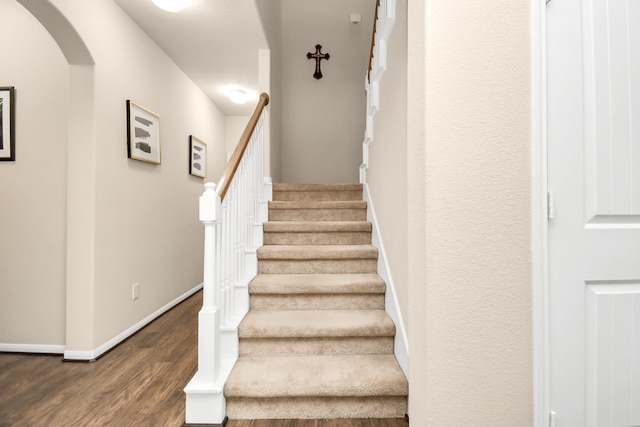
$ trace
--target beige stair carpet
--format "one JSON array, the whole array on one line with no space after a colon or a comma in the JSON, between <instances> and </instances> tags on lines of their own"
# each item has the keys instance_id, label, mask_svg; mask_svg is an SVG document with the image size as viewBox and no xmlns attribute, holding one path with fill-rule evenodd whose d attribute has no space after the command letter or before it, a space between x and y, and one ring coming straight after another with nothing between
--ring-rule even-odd
<instances>
[{"instance_id":1,"label":"beige stair carpet","mask_svg":"<svg viewBox=\"0 0 640 427\"><path fill-rule=\"evenodd\" d=\"M229 419L344 418L403 418L407 411L408 383L393 354L395 326L384 310L385 283L377 273L378 250L371 245L371 224L366 221L366 202L362 201L362 184L274 184L274 200L269 205L269 220L264 226L264 246L258 250L258 275L249 285L250 311L239 326L240 356L224 387Z\"/></svg>"}]
</instances>

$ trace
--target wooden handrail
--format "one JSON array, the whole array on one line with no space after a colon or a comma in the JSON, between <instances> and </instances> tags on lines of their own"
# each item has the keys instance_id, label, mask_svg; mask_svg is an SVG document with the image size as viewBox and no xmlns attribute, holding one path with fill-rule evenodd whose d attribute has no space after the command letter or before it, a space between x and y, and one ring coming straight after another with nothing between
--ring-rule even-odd
<instances>
[{"instance_id":1,"label":"wooden handrail","mask_svg":"<svg viewBox=\"0 0 640 427\"><path fill-rule=\"evenodd\" d=\"M241 137L233 152L231 157L227 164L220 180L217 186L217 193L223 201L226 194L248 144L264 108L269 102L269 97L267 93L262 93L259 98L257 105Z\"/></svg>"},{"instance_id":2,"label":"wooden handrail","mask_svg":"<svg viewBox=\"0 0 640 427\"><path fill-rule=\"evenodd\" d=\"M372 68L372 63L374 54L375 40L375 36L377 29L377 23L380 5L380 0L376 0L376 6L374 18L372 36L369 59L368 68L367 79L370 84L370 76Z\"/></svg>"}]
</instances>

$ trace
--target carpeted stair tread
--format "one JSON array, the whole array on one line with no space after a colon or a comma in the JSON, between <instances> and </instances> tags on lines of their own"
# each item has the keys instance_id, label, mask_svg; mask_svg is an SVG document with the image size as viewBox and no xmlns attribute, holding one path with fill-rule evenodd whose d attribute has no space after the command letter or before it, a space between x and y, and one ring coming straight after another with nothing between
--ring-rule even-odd
<instances>
[{"instance_id":1,"label":"carpeted stair tread","mask_svg":"<svg viewBox=\"0 0 640 427\"><path fill-rule=\"evenodd\" d=\"M342 260L347 259L377 259L378 249L371 245L264 245L257 250L258 260L323 260L338 259Z\"/></svg>"},{"instance_id":2,"label":"carpeted stair tread","mask_svg":"<svg viewBox=\"0 0 640 427\"><path fill-rule=\"evenodd\" d=\"M336 293L351 294L374 293L385 293L386 286L379 274L259 274L249 284L249 294L332 294Z\"/></svg>"},{"instance_id":3,"label":"carpeted stair tread","mask_svg":"<svg viewBox=\"0 0 640 427\"><path fill-rule=\"evenodd\" d=\"M264 232L297 232L301 233L310 232L371 232L372 228L372 223L365 221L271 221L263 224L263 228Z\"/></svg>"},{"instance_id":4,"label":"carpeted stair tread","mask_svg":"<svg viewBox=\"0 0 640 427\"><path fill-rule=\"evenodd\" d=\"M359 209L366 210L367 205L365 201L289 201L279 201L270 201L268 204L270 210L276 210L280 209L287 210L329 209Z\"/></svg>"},{"instance_id":5,"label":"carpeted stair tread","mask_svg":"<svg viewBox=\"0 0 640 427\"><path fill-rule=\"evenodd\" d=\"M384 310L293 310L261 311L251 310L240 325L238 333L240 338L277 338L346 337L356 337L393 336L395 332L395 325Z\"/></svg>"},{"instance_id":6,"label":"carpeted stair tread","mask_svg":"<svg viewBox=\"0 0 640 427\"><path fill-rule=\"evenodd\" d=\"M257 397L263 398L286 397L303 397L314 396L318 397L381 396L406 396L408 392L408 383L393 355L327 355L319 356L311 355L309 356L249 356L239 358L225 385L224 392L228 398Z\"/></svg>"}]
</instances>

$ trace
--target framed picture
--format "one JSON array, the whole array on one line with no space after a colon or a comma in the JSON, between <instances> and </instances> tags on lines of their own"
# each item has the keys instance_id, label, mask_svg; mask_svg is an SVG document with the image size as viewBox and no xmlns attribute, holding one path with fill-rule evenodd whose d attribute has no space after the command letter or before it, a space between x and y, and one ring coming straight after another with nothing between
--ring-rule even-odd
<instances>
[{"instance_id":1,"label":"framed picture","mask_svg":"<svg viewBox=\"0 0 640 427\"><path fill-rule=\"evenodd\" d=\"M189 172L190 174L204 178L206 177L207 155L207 146L204 142L192 135L190 135L189 142Z\"/></svg>"},{"instance_id":2,"label":"framed picture","mask_svg":"<svg viewBox=\"0 0 640 427\"><path fill-rule=\"evenodd\" d=\"M15 161L15 92L14 87L0 87L0 161Z\"/></svg>"},{"instance_id":3,"label":"framed picture","mask_svg":"<svg viewBox=\"0 0 640 427\"><path fill-rule=\"evenodd\" d=\"M155 164L161 164L161 154L159 124L159 116L151 111L127 99L127 139L128 157L134 159Z\"/></svg>"}]
</instances>

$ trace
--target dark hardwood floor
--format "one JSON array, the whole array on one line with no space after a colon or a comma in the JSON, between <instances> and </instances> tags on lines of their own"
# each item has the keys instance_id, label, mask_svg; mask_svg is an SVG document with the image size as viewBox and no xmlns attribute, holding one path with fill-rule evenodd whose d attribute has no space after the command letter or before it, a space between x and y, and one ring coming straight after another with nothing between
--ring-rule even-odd
<instances>
[{"instance_id":1,"label":"dark hardwood floor","mask_svg":"<svg viewBox=\"0 0 640 427\"><path fill-rule=\"evenodd\" d=\"M93 363L63 362L60 355L30 355L6 353L0 354L0 427L40 427L107 426L180 427L184 421L185 405L184 387L195 372L197 363L197 314L201 305L202 293L198 292ZM403 420L230 420L226 427L404 427L409 425Z\"/></svg>"}]
</instances>

